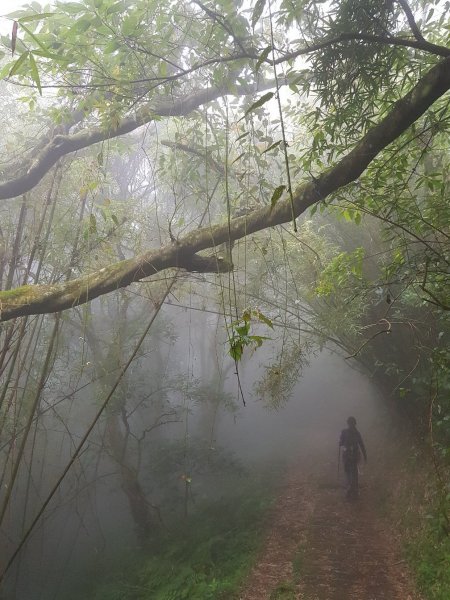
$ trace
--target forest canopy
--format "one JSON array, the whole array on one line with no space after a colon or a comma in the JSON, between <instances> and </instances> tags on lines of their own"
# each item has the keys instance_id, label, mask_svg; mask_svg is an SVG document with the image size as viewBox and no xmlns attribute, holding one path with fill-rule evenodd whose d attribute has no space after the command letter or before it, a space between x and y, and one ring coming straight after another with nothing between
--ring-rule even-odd
<instances>
[{"instance_id":1,"label":"forest canopy","mask_svg":"<svg viewBox=\"0 0 450 600\"><path fill-rule=\"evenodd\" d=\"M363 210L389 216L398 199L384 192L395 162L396 176L407 188L412 176L423 176L417 183L446 195L447 177L437 180L437 172L419 175L427 157L448 133L447 91L450 85L448 2L364 1L254 3L253 7L237 2L169 2L86 0L82 2L59 2L44 7L34 1L11 16L11 35L2 37L4 63L1 73L16 97L29 111L21 141L7 139L2 158L0 197L5 201L21 196L30 202L47 188L65 161L77 161L88 152L97 159L99 170L125 150L117 142L145 129L151 147L162 143L203 164L206 189L198 192L198 213L189 227L172 228L159 247L102 264L101 268L73 270L67 282L38 283L30 280L1 293L1 319L64 310L169 268L200 272L232 270L232 259L217 252L205 257L202 252L272 226L293 221L310 207L339 203L339 197L351 195L356 220ZM430 301L446 304L435 291L432 270L428 268L425 285ZM171 123L172 140L159 141L157 131L162 122ZM217 216L206 224L200 206ZM212 120L222 121L221 136L212 130ZM255 191L255 169L264 172ZM276 163L281 171L273 182L270 175ZM416 164L411 164L411 145L415 145ZM154 200L157 204L162 191L154 189ZM93 230L96 214L90 215ZM212 179L221 177L216 187Z\"/></svg>"}]
</instances>

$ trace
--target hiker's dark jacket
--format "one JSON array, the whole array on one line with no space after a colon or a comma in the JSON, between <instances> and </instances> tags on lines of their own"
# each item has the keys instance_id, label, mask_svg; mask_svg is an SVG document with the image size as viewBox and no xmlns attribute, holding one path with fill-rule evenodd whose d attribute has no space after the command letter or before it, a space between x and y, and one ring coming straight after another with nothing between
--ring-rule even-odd
<instances>
[{"instance_id":1,"label":"hiker's dark jacket","mask_svg":"<svg viewBox=\"0 0 450 600\"><path fill-rule=\"evenodd\" d=\"M365 446L360 433L355 427L349 427L349 428L342 430L339 445L344 447L345 451L344 456L344 461L358 462L360 455L360 449L366 461L367 459L367 455Z\"/></svg>"}]
</instances>

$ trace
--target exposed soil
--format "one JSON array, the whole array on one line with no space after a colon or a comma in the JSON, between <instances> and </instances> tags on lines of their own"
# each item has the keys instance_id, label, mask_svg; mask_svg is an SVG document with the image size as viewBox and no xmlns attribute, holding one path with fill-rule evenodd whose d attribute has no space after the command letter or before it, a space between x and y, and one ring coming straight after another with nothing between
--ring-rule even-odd
<instances>
[{"instance_id":1,"label":"exposed soil","mask_svg":"<svg viewBox=\"0 0 450 600\"><path fill-rule=\"evenodd\" d=\"M294 560L297 552L306 542L308 527L314 508L314 499L311 486L306 477L295 471L290 473L288 477L271 514L269 530L262 552L256 565L253 569L240 596L240 600L260 600L269 599L272 592L281 582L294 581Z\"/></svg>"},{"instance_id":2,"label":"exposed soil","mask_svg":"<svg viewBox=\"0 0 450 600\"><path fill-rule=\"evenodd\" d=\"M383 518L378 503L383 496L379 489L380 483L375 476L364 478L359 499L352 502L346 501L343 481L338 481L332 465L324 463L318 467L319 472L313 473L302 464L290 472L269 519L269 531L258 561L251 573L240 595L241 600L420 600L402 557L398 542L390 527Z\"/></svg>"}]
</instances>

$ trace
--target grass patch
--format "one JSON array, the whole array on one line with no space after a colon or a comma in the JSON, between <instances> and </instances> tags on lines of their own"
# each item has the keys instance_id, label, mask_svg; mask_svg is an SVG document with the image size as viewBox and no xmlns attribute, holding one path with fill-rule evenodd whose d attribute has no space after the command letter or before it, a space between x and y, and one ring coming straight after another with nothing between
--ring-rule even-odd
<instances>
[{"instance_id":1,"label":"grass patch","mask_svg":"<svg viewBox=\"0 0 450 600\"><path fill-rule=\"evenodd\" d=\"M265 531L264 518L273 498L274 490L264 486L248 486L237 496L199 507L195 515L172 525L172 533L161 534L152 541L152 548L148 553L125 557L122 565L126 564L119 574L104 574L102 583L90 586L85 595L91 600L233 600L238 598L237 591L253 565ZM289 596L278 596L286 600Z\"/></svg>"},{"instance_id":2,"label":"grass patch","mask_svg":"<svg viewBox=\"0 0 450 600\"><path fill-rule=\"evenodd\" d=\"M391 484L383 486L381 478L377 496L377 504L379 515L394 523L401 536L405 558L412 571L418 588L426 600L450 600L450 536L445 533L445 522L442 516L443 509L449 511L449 506L444 507L444 502L450 502L450 496L444 500L439 501L440 496L432 467L423 461L422 454L410 454L397 464L391 465Z\"/></svg>"},{"instance_id":3,"label":"grass patch","mask_svg":"<svg viewBox=\"0 0 450 600\"><path fill-rule=\"evenodd\" d=\"M306 548L305 544L301 544L298 548L292 562L293 572L292 581L286 581L279 583L270 595L270 600L295 600L296 596L296 592L295 585L301 580L301 576L303 572Z\"/></svg>"},{"instance_id":4,"label":"grass patch","mask_svg":"<svg viewBox=\"0 0 450 600\"><path fill-rule=\"evenodd\" d=\"M293 582L283 582L279 584L272 592L270 596L270 600L295 600L295 588Z\"/></svg>"},{"instance_id":5,"label":"grass patch","mask_svg":"<svg viewBox=\"0 0 450 600\"><path fill-rule=\"evenodd\" d=\"M450 597L450 537L438 533L432 524L428 524L412 539L407 543L406 550L408 560L416 575L418 586L428 600L448 600Z\"/></svg>"},{"instance_id":6,"label":"grass patch","mask_svg":"<svg viewBox=\"0 0 450 600\"><path fill-rule=\"evenodd\" d=\"M415 494L404 499L403 508L407 508L400 520L403 531L404 548L407 560L415 576L417 585L426 600L448 600L450 596L450 537L445 529L446 524L442 516L443 505L439 503L439 495L436 488L436 481L427 473L414 488ZM450 507L446 505L444 509L448 512Z\"/></svg>"},{"instance_id":7,"label":"grass patch","mask_svg":"<svg viewBox=\"0 0 450 600\"><path fill-rule=\"evenodd\" d=\"M306 550L306 544L302 543L298 548L292 562L293 568L293 572L294 580L297 584L301 579L301 577L304 571L305 560Z\"/></svg>"}]
</instances>

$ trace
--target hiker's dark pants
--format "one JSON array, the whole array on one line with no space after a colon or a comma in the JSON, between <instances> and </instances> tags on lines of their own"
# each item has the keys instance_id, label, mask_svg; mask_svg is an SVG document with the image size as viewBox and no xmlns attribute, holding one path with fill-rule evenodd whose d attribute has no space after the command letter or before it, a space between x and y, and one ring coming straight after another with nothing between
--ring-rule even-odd
<instances>
[{"instance_id":1,"label":"hiker's dark pants","mask_svg":"<svg viewBox=\"0 0 450 600\"><path fill-rule=\"evenodd\" d=\"M348 496L358 496L358 461L350 458L344 457L344 469L347 477L348 489Z\"/></svg>"}]
</instances>

